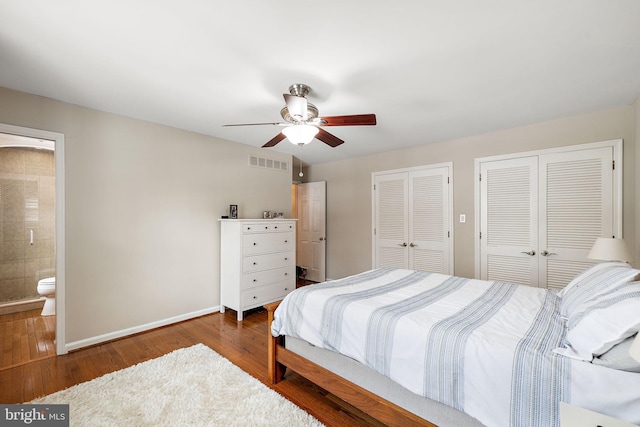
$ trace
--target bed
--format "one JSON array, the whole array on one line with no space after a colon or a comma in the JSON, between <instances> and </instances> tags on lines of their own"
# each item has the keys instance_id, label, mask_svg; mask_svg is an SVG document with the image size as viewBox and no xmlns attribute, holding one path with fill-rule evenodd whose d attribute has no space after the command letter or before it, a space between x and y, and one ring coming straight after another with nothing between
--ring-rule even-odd
<instances>
[{"instance_id":1,"label":"bed","mask_svg":"<svg viewBox=\"0 0 640 427\"><path fill-rule=\"evenodd\" d=\"M582 273L560 292L499 282L478 280L418 271L386 268L372 270L342 279L298 288L281 302L267 306L270 328L269 353L269 377L273 384L281 380L286 368L296 371L330 392L388 425L493 426L559 426L559 402L565 402L638 424L640 420L640 365L625 352L640 326L640 272L625 263L601 263Z\"/></svg>"}]
</instances>

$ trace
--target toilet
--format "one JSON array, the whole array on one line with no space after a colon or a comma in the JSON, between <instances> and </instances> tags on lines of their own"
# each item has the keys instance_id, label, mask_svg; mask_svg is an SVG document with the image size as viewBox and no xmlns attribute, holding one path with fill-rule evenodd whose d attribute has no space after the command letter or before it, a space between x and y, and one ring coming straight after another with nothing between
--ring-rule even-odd
<instances>
[{"instance_id":1,"label":"toilet","mask_svg":"<svg viewBox=\"0 0 640 427\"><path fill-rule=\"evenodd\" d=\"M43 279L39 280L37 287L37 291L40 295L45 297L45 301L41 315L46 316L55 315L55 295L56 281L55 277L50 277Z\"/></svg>"}]
</instances>

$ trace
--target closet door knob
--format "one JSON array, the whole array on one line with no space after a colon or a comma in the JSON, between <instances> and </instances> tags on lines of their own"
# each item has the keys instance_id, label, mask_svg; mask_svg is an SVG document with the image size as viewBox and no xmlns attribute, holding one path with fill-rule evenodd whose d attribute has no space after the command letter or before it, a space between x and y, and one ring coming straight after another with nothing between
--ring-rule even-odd
<instances>
[{"instance_id":1,"label":"closet door knob","mask_svg":"<svg viewBox=\"0 0 640 427\"><path fill-rule=\"evenodd\" d=\"M542 256L546 256L557 255L556 253L548 252L547 250L543 250L541 253Z\"/></svg>"},{"instance_id":2,"label":"closet door knob","mask_svg":"<svg viewBox=\"0 0 640 427\"><path fill-rule=\"evenodd\" d=\"M524 252L522 252L520 253L526 254L530 256L533 256L537 253L533 250L531 250L527 252L522 251Z\"/></svg>"},{"instance_id":3,"label":"closet door knob","mask_svg":"<svg viewBox=\"0 0 640 427\"><path fill-rule=\"evenodd\" d=\"M403 244L398 244L403 247L407 247L408 246L406 242L401 243Z\"/></svg>"}]
</instances>

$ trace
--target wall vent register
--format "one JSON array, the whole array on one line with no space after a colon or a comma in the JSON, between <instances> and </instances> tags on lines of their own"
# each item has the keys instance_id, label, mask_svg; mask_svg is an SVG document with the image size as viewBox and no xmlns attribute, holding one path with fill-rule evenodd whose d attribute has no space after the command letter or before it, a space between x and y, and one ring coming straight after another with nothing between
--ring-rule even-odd
<instances>
[{"instance_id":1,"label":"wall vent register","mask_svg":"<svg viewBox=\"0 0 640 427\"><path fill-rule=\"evenodd\" d=\"M249 155L249 160L248 165L252 167L256 167L275 170L286 172L290 170L289 162L286 161L276 160L260 156Z\"/></svg>"}]
</instances>

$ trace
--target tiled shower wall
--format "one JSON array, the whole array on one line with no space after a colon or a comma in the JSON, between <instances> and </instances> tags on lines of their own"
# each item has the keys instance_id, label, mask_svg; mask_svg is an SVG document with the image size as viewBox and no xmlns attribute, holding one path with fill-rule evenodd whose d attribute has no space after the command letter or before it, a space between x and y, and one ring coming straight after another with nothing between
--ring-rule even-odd
<instances>
[{"instance_id":1,"label":"tiled shower wall","mask_svg":"<svg viewBox=\"0 0 640 427\"><path fill-rule=\"evenodd\" d=\"M55 276L55 196L54 155L52 151L26 148L13 148L1 147L0 152L0 303L38 297L37 284L39 279ZM33 230L33 244L30 244L31 230Z\"/></svg>"}]
</instances>

